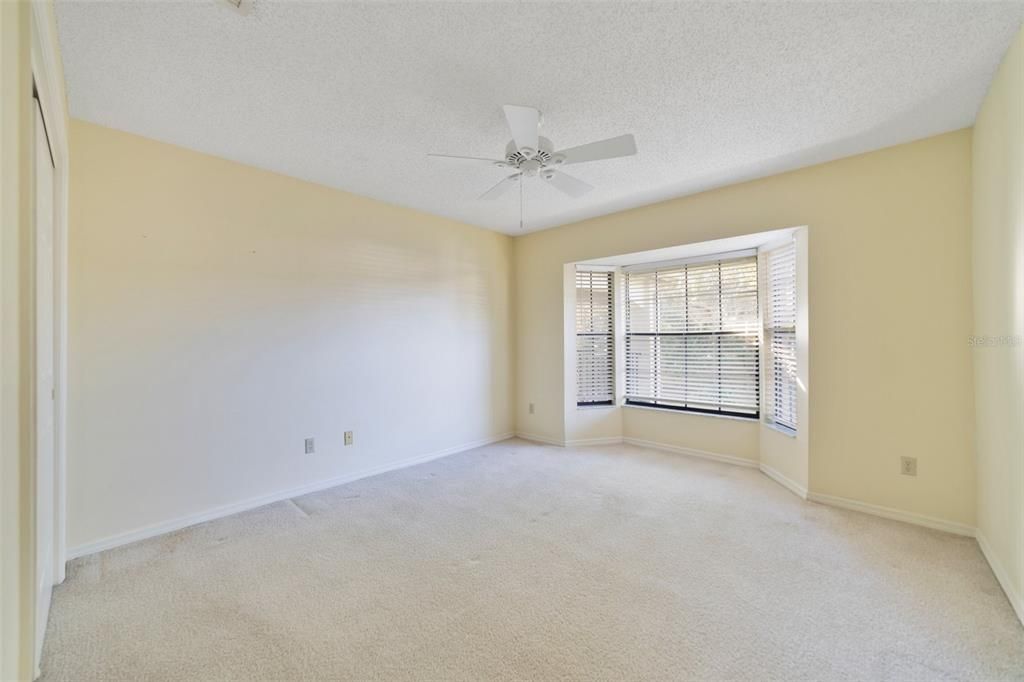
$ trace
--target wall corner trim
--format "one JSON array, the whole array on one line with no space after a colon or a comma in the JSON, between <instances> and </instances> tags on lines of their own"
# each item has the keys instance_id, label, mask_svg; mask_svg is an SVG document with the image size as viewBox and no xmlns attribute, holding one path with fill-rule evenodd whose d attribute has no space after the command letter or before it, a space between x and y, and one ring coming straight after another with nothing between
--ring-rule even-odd
<instances>
[{"instance_id":1,"label":"wall corner trim","mask_svg":"<svg viewBox=\"0 0 1024 682\"><path fill-rule=\"evenodd\" d=\"M781 473L776 469L761 462L758 469L767 476L784 487L788 489L799 497L804 500L808 500L808 492L807 488Z\"/></svg>"},{"instance_id":2,"label":"wall corner trim","mask_svg":"<svg viewBox=\"0 0 1024 682\"><path fill-rule=\"evenodd\" d=\"M362 470L284 490L274 492L237 502L219 506L198 513L190 514L115 535L68 549L68 560L75 559L179 530L196 525L303 495L335 487L358 480L409 467L512 438L513 433L504 433L471 442Z\"/></svg>"},{"instance_id":3,"label":"wall corner trim","mask_svg":"<svg viewBox=\"0 0 1024 682\"><path fill-rule=\"evenodd\" d=\"M758 468L758 462L744 458L691 448L626 437L622 439L622 442L633 445L671 452L690 456L750 468Z\"/></svg>"},{"instance_id":4,"label":"wall corner trim","mask_svg":"<svg viewBox=\"0 0 1024 682\"><path fill-rule=\"evenodd\" d=\"M975 536L982 553L992 570L997 580L1004 592L1019 621L1024 625L1024 597L1015 588L1011 581L1008 573L992 551L991 547L986 538L980 531L976 531Z\"/></svg>"}]
</instances>

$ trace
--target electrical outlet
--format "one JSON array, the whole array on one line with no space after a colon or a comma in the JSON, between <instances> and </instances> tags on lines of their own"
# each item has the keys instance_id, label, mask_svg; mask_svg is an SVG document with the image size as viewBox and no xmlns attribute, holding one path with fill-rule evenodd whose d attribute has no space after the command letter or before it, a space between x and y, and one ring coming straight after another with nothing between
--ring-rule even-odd
<instances>
[{"instance_id":1,"label":"electrical outlet","mask_svg":"<svg viewBox=\"0 0 1024 682\"><path fill-rule=\"evenodd\" d=\"M529 413L530 414L534 414L535 412L535 407L534 403L530 402L528 407Z\"/></svg>"},{"instance_id":2,"label":"electrical outlet","mask_svg":"<svg viewBox=\"0 0 1024 682\"><path fill-rule=\"evenodd\" d=\"M905 457L901 457L901 474L911 476L917 476L917 459L913 457Z\"/></svg>"},{"instance_id":3,"label":"electrical outlet","mask_svg":"<svg viewBox=\"0 0 1024 682\"><path fill-rule=\"evenodd\" d=\"M315 447L314 438L305 438L305 454L313 454L315 451Z\"/></svg>"},{"instance_id":4,"label":"electrical outlet","mask_svg":"<svg viewBox=\"0 0 1024 682\"><path fill-rule=\"evenodd\" d=\"M353 431L345 431L344 434L344 446L348 446L353 444Z\"/></svg>"}]
</instances>

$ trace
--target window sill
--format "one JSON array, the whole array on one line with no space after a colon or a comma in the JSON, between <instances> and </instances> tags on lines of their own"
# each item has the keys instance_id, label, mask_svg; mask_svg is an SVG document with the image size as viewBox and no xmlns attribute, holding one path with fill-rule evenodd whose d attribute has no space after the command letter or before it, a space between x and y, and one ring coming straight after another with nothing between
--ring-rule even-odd
<instances>
[{"instance_id":1,"label":"window sill","mask_svg":"<svg viewBox=\"0 0 1024 682\"><path fill-rule=\"evenodd\" d=\"M788 427L782 426L770 421L763 421L762 425L787 437L795 439L798 432Z\"/></svg>"},{"instance_id":2,"label":"window sill","mask_svg":"<svg viewBox=\"0 0 1024 682\"><path fill-rule=\"evenodd\" d=\"M578 410L600 410L615 409L619 406L613 403L614 404L604 404L582 405L577 405L576 408Z\"/></svg>"},{"instance_id":3,"label":"window sill","mask_svg":"<svg viewBox=\"0 0 1024 682\"><path fill-rule=\"evenodd\" d=\"M658 412L689 416L690 417L707 417L717 419L722 419L739 421L744 422L759 422L759 417L752 416L748 417L735 415L730 415L716 414L708 412L702 412L688 411L642 405L624 404L623 408Z\"/></svg>"}]
</instances>

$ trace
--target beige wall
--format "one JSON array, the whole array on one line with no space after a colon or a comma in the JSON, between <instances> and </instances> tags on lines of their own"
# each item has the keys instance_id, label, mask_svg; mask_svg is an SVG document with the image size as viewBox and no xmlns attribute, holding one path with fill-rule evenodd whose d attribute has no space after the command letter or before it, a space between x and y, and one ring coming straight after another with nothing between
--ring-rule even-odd
<instances>
[{"instance_id":1,"label":"beige wall","mask_svg":"<svg viewBox=\"0 0 1024 682\"><path fill-rule=\"evenodd\" d=\"M514 240L517 330L517 431L557 441L588 439L587 421L576 422L563 411L563 269L565 263L800 225L809 226L809 332L815 346L809 362L815 398L809 424L809 486L814 491L970 526L974 525L973 398L971 359L966 339L971 333L970 254L971 131L963 130L880 151L528 235ZM631 410L624 415L623 430L632 432L631 421L656 421L660 439L672 439L676 445L757 458L757 434L715 438L711 419L671 414L633 418ZM900 476L899 456L917 456L918 477Z\"/></svg>"},{"instance_id":2,"label":"beige wall","mask_svg":"<svg viewBox=\"0 0 1024 682\"><path fill-rule=\"evenodd\" d=\"M623 430L622 437L633 442L650 443L682 449L698 451L703 454L731 457L746 461L753 465L759 462L759 427L757 421L738 419L711 417L689 413L678 413L639 407L623 407Z\"/></svg>"},{"instance_id":3,"label":"beige wall","mask_svg":"<svg viewBox=\"0 0 1024 682\"><path fill-rule=\"evenodd\" d=\"M25 3L0 3L0 351L0 525L0 680L31 678L34 620L34 527L32 517L30 389L26 367L30 366L32 318L27 317L33 305L29 287L32 271L22 265L31 261L32 252L26 250L31 242L31 124L30 7Z\"/></svg>"},{"instance_id":4,"label":"beige wall","mask_svg":"<svg viewBox=\"0 0 1024 682\"><path fill-rule=\"evenodd\" d=\"M1024 32L1020 33L1006 56L979 111L974 130L973 159L973 251L974 333L981 343L973 348L976 403L978 490L977 526L979 539L1020 617L1024 620L1024 427Z\"/></svg>"},{"instance_id":5,"label":"beige wall","mask_svg":"<svg viewBox=\"0 0 1024 682\"><path fill-rule=\"evenodd\" d=\"M511 248L509 237L74 120L72 124L69 501L68 541L73 552L263 496L350 476L505 435L512 431ZM305 437L315 437L317 454L302 454ZM355 445L343 447L345 430L354 430Z\"/></svg>"}]
</instances>

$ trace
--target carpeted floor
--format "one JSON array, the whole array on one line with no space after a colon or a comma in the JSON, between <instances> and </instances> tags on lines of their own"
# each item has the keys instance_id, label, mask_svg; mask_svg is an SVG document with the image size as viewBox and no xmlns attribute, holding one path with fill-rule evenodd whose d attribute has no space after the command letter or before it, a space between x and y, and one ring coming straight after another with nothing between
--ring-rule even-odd
<instances>
[{"instance_id":1,"label":"carpeted floor","mask_svg":"<svg viewBox=\"0 0 1024 682\"><path fill-rule=\"evenodd\" d=\"M76 561L55 595L42 667L45 680L605 680L987 680L1024 678L1024 632L973 540L805 502L754 470L626 446L563 449L512 440L274 505Z\"/></svg>"}]
</instances>

